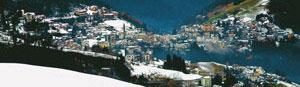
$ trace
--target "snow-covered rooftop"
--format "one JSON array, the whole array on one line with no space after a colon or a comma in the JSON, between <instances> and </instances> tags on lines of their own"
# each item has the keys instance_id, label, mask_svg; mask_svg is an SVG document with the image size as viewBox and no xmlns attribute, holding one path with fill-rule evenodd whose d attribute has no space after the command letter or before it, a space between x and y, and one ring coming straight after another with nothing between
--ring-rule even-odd
<instances>
[{"instance_id":1,"label":"snow-covered rooftop","mask_svg":"<svg viewBox=\"0 0 300 87\"><path fill-rule=\"evenodd\" d=\"M88 40L84 40L88 42L89 47L91 47L98 44L99 41L94 39L86 39Z\"/></svg>"},{"instance_id":2,"label":"snow-covered rooftop","mask_svg":"<svg viewBox=\"0 0 300 87\"><path fill-rule=\"evenodd\" d=\"M215 71L215 67L219 66L220 67L225 67L225 65L214 62L199 62L197 63L198 69L200 69L202 71L211 73L212 75Z\"/></svg>"},{"instance_id":3,"label":"snow-covered rooftop","mask_svg":"<svg viewBox=\"0 0 300 87\"><path fill-rule=\"evenodd\" d=\"M0 65L0 82L1 82L0 86L3 87L143 87L141 86L125 82L110 78L101 76L91 75L68 70L52 68L37 66L22 64L2 63Z\"/></svg>"}]
</instances>

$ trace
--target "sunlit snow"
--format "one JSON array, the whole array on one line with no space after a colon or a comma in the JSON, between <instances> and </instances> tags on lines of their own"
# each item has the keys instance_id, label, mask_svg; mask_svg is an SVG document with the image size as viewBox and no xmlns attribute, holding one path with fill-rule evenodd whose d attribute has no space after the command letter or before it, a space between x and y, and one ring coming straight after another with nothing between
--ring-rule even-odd
<instances>
[{"instance_id":1,"label":"sunlit snow","mask_svg":"<svg viewBox=\"0 0 300 87\"><path fill-rule=\"evenodd\" d=\"M137 66L133 65L132 68L134 69L132 73L132 75L138 75L136 76L143 75L155 75L168 78L172 79L181 80L191 80L200 79L202 76L194 74L185 74L181 72L177 71L171 70L162 69L154 67L141 65L139 66Z\"/></svg>"},{"instance_id":2,"label":"sunlit snow","mask_svg":"<svg viewBox=\"0 0 300 87\"><path fill-rule=\"evenodd\" d=\"M91 75L68 70L52 68L36 66L29 65L23 64L17 64L3 63L1 64L0 65L0 87L141 87L141 86L125 82L110 78L101 76Z\"/></svg>"}]
</instances>

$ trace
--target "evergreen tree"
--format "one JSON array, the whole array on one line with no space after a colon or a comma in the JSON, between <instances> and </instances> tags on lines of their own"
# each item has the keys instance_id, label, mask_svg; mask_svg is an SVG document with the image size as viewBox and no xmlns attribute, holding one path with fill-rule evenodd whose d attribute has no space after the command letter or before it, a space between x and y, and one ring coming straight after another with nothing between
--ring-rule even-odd
<instances>
[{"instance_id":1,"label":"evergreen tree","mask_svg":"<svg viewBox=\"0 0 300 87\"><path fill-rule=\"evenodd\" d=\"M212 84L215 85L220 85L221 87L222 83L222 78L218 73L212 80Z\"/></svg>"},{"instance_id":2,"label":"evergreen tree","mask_svg":"<svg viewBox=\"0 0 300 87\"><path fill-rule=\"evenodd\" d=\"M13 14L15 15L13 15L11 20L12 22L12 26L13 26L11 34L13 38L13 42L15 46L17 38L16 35L17 37L17 33L16 26L20 23L19 19L21 16L21 14L19 10L16 10L16 12L15 10Z\"/></svg>"},{"instance_id":3,"label":"evergreen tree","mask_svg":"<svg viewBox=\"0 0 300 87\"><path fill-rule=\"evenodd\" d=\"M172 66L171 65L172 68L170 69L177 70L177 65L178 67L177 61L177 57L174 53L173 57Z\"/></svg>"},{"instance_id":4,"label":"evergreen tree","mask_svg":"<svg viewBox=\"0 0 300 87\"><path fill-rule=\"evenodd\" d=\"M181 64L182 64L181 71L185 73L188 73L186 69L186 67L185 60L183 58Z\"/></svg>"},{"instance_id":5,"label":"evergreen tree","mask_svg":"<svg viewBox=\"0 0 300 87\"><path fill-rule=\"evenodd\" d=\"M235 17L233 21L234 24L236 24L239 18L237 17Z\"/></svg>"},{"instance_id":6,"label":"evergreen tree","mask_svg":"<svg viewBox=\"0 0 300 87\"><path fill-rule=\"evenodd\" d=\"M126 66L124 62L126 60L122 57L120 57L120 59L116 61L116 64L114 64L116 69L116 73L120 78L121 76L122 80L126 81L130 81L131 76L131 72L129 68Z\"/></svg>"},{"instance_id":7,"label":"evergreen tree","mask_svg":"<svg viewBox=\"0 0 300 87\"><path fill-rule=\"evenodd\" d=\"M1 23L3 28L2 31L8 30L8 24L6 22L6 17L4 11L5 11L6 3L4 1L0 1L0 7L1 5L0 9L1 19Z\"/></svg>"},{"instance_id":8,"label":"evergreen tree","mask_svg":"<svg viewBox=\"0 0 300 87\"><path fill-rule=\"evenodd\" d=\"M84 51L88 51L88 48L87 50L88 46L85 46L84 49Z\"/></svg>"},{"instance_id":9,"label":"evergreen tree","mask_svg":"<svg viewBox=\"0 0 300 87\"><path fill-rule=\"evenodd\" d=\"M121 55L120 56L120 62L121 64L125 64L125 57Z\"/></svg>"},{"instance_id":10,"label":"evergreen tree","mask_svg":"<svg viewBox=\"0 0 300 87\"><path fill-rule=\"evenodd\" d=\"M163 67L165 69L170 69L180 71L186 73L187 73L185 61L183 58L179 57L174 54L173 57L173 59L170 58L172 57L168 54L166 59L167 59L166 63L165 61Z\"/></svg>"},{"instance_id":11,"label":"evergreen tree","mask_svg":"<svg viewBox=\"0 0 300 87\"><path fill-rule=\"evenodd\" d=\"M142 75L138 77L138 84L142 85L146 85L147 79L148 78L144 77L143 73Z\"/></svg>"},{"instance_id":12,"label":"evergreen tree","mask_svg":"<svg viewBox=\"0 0 300 87\"><path fill-rule=\"evenodd\" d=\"M236 78L235 79L235 75L234 77L231 73L227 73L226 76L226 80L224 82L224 87L231 87L238 82Z\"/></svg>"},{"instance_id":13,"label":"evergreen tree","mask_svg":"<svg viewBox=\"0 0 300 87\"><path fill-rule=\"evenodd\" d=\"M215 25L220 27L221 25L221 21L219 20L218 19L217 24L218 25Z\"/></svg>"},{"instance_id":14,"label":"evergreen tree","mask_svg":"<svg viewBox=\"0 0 300 87\"><path fill-rule=\"evenodd\" d=\"M166 60L163 65L164 70L165 69L168 69Z\"/></svg>"},{"instance_id":15,"label":"evergreen tree","mask_svg":"<svg viewBox=\"0 0 300 87\"><path fill-rule=\"evenodd\" d=\"M167 70L168 69L172 69L172 60L170 55L168 53L166 60L167 58L166 65Z\"/></svg>"}]
</instances>

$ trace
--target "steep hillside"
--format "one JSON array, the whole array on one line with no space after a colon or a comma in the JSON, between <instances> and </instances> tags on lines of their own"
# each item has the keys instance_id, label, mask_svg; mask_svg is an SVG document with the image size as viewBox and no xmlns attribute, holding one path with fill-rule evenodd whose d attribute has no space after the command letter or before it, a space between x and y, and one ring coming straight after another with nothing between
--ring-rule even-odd
<instances>
[{"instance_id":1,"label":"steep hillside","mask_svg":"<svg viewBox=\"0 0 300 87\"><path fill-rule=\"evenodd\" d=\"M7 10L24 9L27 11L32 12L36 12L34 13L41 14L50 15L54 13L62 13L69 12L74 7L82 5L96 5L110 7L101 1L97 0L1 0L0 3L1 8L5 8Z\"/></svg>"},{"instance_id":2,"label":"steep hillside","mask_svg":"<svg viewBox=\"0 0 300 87\"><path fill-rule=\"evenodd\" d=\"M213 10L209 10L208 14L206 15L210 18L204 23L209 23L218 19L226 18L228 15L245 16L245 14L254 14L252 15L246 15L247 16L253 18L258 14L262 13L261 9L264 9L265 7L265 2L269 1L267 0L244 0L240 1L236 0L229 0L227 1L220 1L212 5L210 5L211 7L209 8L213 8ZM214 8L212 7L215 6Z\"/></svg>"},{"instance_id":3,"label":"steep hillside","mask_svg":"<svg viewBox=\"0 0 300 87\"><path fill-rule=\"evenodd\" d=\"M71 70L86 73L92 74L96 74L97 75L101 68L106 67L111 67L115 68L115 71L118 76L119 77L123 80L124 80L128 81L130 76L130 71L126 66L123 61L116 60L99 57L96 57L84 55L79 53L71 52L65 52L58 50L39 47L30 46L24 45L9 47L10 46L4 44L0 44L0 63L22 63L26 64L42 66L59 68Z\"/></svg>"}]
</instances>

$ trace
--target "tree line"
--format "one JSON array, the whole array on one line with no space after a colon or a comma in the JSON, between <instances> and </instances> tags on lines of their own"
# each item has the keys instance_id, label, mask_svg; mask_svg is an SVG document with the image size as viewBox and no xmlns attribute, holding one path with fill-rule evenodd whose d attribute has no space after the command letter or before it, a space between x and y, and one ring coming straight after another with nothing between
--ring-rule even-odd
<instances>
[{"instance_id":1,"label":"tree line","mask_svg":"<svg viewBox=\"0 0 300 87\"><path fill-rule=\"evenodd\" d=\"M184 59L180 57L175 55L174 53L173 58L170 58L172 57L168 54L166 57L166 61L164 63L163 68L166 69L175 70L180 71L186 73L188 73L186 69L185 59L184 61Z\"/></svg>"},{"instance_id":2,"label":"tree line","mask_svg":"<svg viewBox=\"0 0 300 87\"><path fill-rule=\"evenodd\" d=\"M226 72L226 74L224 78L225 78L224 82L223 84L223 79L221 75L217 74L212 80L212 85L217 85L225 87L231 87L235 84L239 82L238 81L235 76L231 73L230 72Z\"/></svg>"},{"instance_id":3,"label":"tree line","mask_svg":"<svg viewBox=\"0 0 300 87\"><path fill-rule=\"evenodd\" d=\"M1 7L6 6L9 8L7 9L15 9L16 7L21 8L27 11L34 12L38 14L51 15L53 15L53 13L66 13L71 11L73 7L77 7L81 5L81 4L88 5L93 5L104 6L108 8L110 8L110 6L102 1L100 0L1 0L0 2L1 6L0 4ZM15 4L17 3L21 4L19 5ZM2 3L4 4L1 4Z\"/></svg>"}]
</instances>

